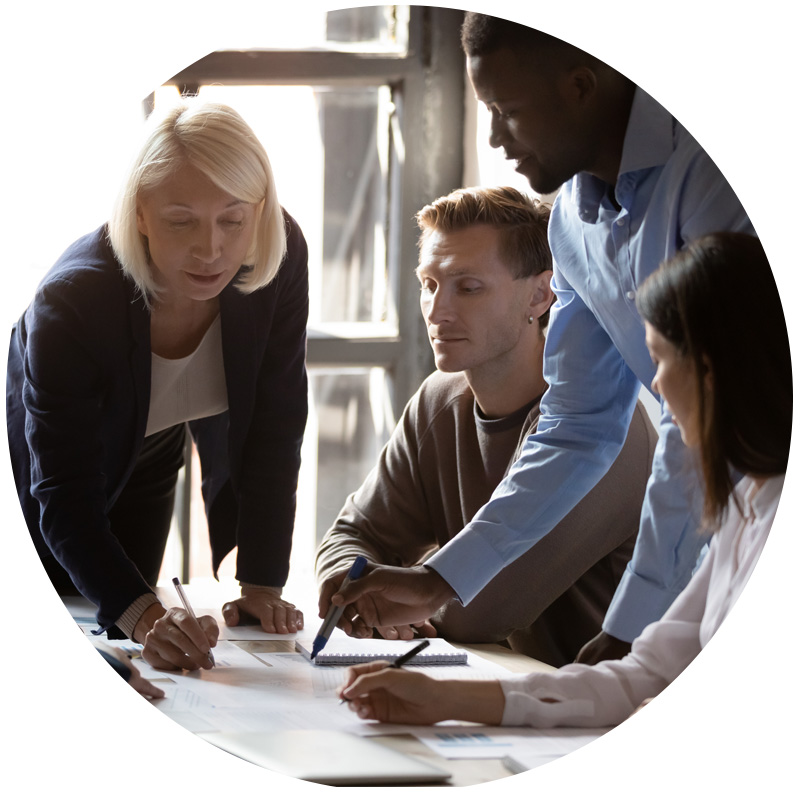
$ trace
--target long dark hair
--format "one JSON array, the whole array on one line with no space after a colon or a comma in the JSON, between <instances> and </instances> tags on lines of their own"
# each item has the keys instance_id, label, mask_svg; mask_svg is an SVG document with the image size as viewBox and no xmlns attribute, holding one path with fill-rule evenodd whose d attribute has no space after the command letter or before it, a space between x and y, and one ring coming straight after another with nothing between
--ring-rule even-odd
<instances>
[{"instance_id":1,"label":"long dark hair","mask_svg":"<svg viewBox=\"0 0 800 800\"><path fill-rule=\"evenodd\" d=\"M716 233L697 240L660 267L640 288L636 301L640 316L676 347L681 357L688 358L697 374L701 472L705 483L704 522L719 525L734 485L730 467L742 473L764 476L785 473L790 445L792 414L792 379L790 349L783 311L774 277L759 239L740 233ZM709 370L712 389L709 393L702 390Z\"/></svg>"}]
</instances>

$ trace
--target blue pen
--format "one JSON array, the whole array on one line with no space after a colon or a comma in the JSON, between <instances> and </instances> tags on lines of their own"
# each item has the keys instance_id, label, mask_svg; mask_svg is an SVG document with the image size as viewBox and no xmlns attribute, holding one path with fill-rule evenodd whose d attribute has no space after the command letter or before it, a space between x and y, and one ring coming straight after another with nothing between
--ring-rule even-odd
<instances>
[{"instance_id":1,"label":"blue pen","mask_svg":"<svg viewBox=\"0 0 800 800\"><path fill-rule=\"evenodd\" d=\"M331 605L326 615L317 635L314 640L312 648L311 659L313 660L316 656L325 646L332 632L342 615L344 607ZM343 589L353 580L359 579L367 563L367 559L363 556L357 556L348 573L340 586L339 591Z\"/></svg>"}]
</instances>

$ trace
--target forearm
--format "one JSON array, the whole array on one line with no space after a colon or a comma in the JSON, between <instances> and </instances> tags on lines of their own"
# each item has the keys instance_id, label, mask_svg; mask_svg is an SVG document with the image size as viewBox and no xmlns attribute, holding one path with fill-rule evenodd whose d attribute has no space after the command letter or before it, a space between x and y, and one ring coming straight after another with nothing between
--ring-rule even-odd
<instances>
[{"instance_id":1,"label":"forearm","mask_svg":"<svg viewBox=\"0 0 800 800\"><path fill-rule=\"evenodd\" d=\"M506 700L500 682L496 680L442 680L436 688L441 700L441 706L438 710L441 716L441 721L450 720L457 720L495 726L500 725L504 714Z\"/></svg>"}]
</instances>

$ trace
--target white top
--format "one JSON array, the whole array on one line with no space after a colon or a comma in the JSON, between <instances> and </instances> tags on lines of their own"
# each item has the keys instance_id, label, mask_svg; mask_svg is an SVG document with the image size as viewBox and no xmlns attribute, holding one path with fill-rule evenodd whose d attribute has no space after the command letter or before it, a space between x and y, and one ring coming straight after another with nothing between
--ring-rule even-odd
<instances>
[{"instance_id":1,"label":"white top","mask_svg":"<svg viewBox=\"0 0 800 800\"><path fill-rule=\"evenodd\" d=\"M525 675L501 680L506 702L502 725L601 727L617 724L627 718L642 701L659 693L691 662L714 634L741 593L760 555L774 518L783 485L783 475L767 479L760 490L750 478L743 478L735 491L742 509L741 515L732 498L725 520L700 568L660 621L649 624L634 642L631 653L623 659L606 661L596 665L570 664L552 673ZM548 703L538 698L555 698L560 702Z\"/></svg>"},{"instance_id":2,"label":"white top","mask_svg":"<svg viewBox=\"0 0 800 800\"><path fill-rule=\"evenodd\" d=\"M216 317L193 354L177 359L166 359L152 352L150 405L146 430L147 436L166 429L176 424L217 414L228 409L227 389L225 380L220 317Z\"/></svg>"}]
</instances>

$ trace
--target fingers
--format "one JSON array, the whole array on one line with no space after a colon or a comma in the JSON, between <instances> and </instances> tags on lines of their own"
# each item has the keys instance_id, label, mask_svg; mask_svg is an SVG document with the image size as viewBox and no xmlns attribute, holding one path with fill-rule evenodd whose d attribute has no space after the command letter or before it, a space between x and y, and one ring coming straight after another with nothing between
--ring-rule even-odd
<instances>
[{"instance_id":1,"label":"fingers","mask_svg":"<svg viewBox=\"0 0 800 800\"><path fill-rule=\"evenodd\" d=\"M363 695L367 695L379 689L390 689L392 685L411 673L389 669L387 662L378 662L377 668L360 673L343 691L343 696L347 699L355 699Z\"/></svg>"},{"instance_id":2,"label":"fingers","mask_svg":"<svg viewBox=\"0 0 800 800\"><path fill-rule=\"evenodd\" d=\"M396 625L394 626L380 626L376 629L384 639L397 640L410 640L416 637L415 626L407 625Z\"/></svg>"},{"instance_id":3,"label":"fingers","mask_svg":"<svg viewBox=\"0 0 800 800\"><path fill-rule=\"evenodd\" d=\"M158 669L173 669L178 668L192 670L200 668L210 669L213 665L209 656L210 650L217 642L218 628L213 618L205 616L196 621L182 609L172 608L155 623L145 639L142 656L152 666Z\"/></svg>"},{"instance_id":4,"label":"fingers","mask_svg":"<svg viewBox=\"0 0 800 800\"><path fill-rule=\"evenodd\" d=\"M212 616L204 615L198 618L198 622L209 643L212 648L217 645L219 637L219 628L216 621Z\"/></svg>"},{"instance_id":5,"label":"fingers","mask_svg":"<svg viewBox=\"0 0 800 800\"><path fill-rule=\"evenodd\" d=\"M264 631L283 634L294 633L303 628L303 616L301 611L291 604L280 601L278 603L265 606L260 617L261 626Z\"/></svg>"},{"instance_id":6,"label":"fingers","mask_svg":"<svg viewBox=\"0 0 800 800\"><path fill-rule=\"evenodd\" d=\"M353 604L365 594L371 592L375 577L380 575L380 568L375 572L350 582L346 587L341 587L330 597L330 602L338 606L345 606Z\"/></svg>"},{"instance_id":7,"label":"fingers","mask_svg":"<svg viewBox=\"0 0 800 800\"><path fill-rule=\"evenodd\" d=\"M373 626L367 624L360 616L356 615L351 621L349 635L355 638L364 639L373 638L374 634L374 630Z\"/></svg>"},{"instance_id":8,"label":"fingers","mask_svg":"<svg viewBox=\"0 0 800 800\"><path fill-rule=\"evenodd\" d=\"M416 629L418 635L422 638L438 637L438 633L434 625L428 620L415 623L412 627Z\"/></svg>"},{"instance_id":9,"label":"fingers","mask_svg":"<svg viewBox=\"0 0 800 800\"><path fill-rule=\"evenodd\" d=\"M342 579L346 572L324 581L321 587L318 605L318 614L321 619L325 618L331 604L331 597L338 589L341 584Z\"/></svg>"},{"instance_id":10,"label":"fingers","mask_svg":"<svg viewBox=\"0 0 800 800\"><path fill-rule=\"evenodd\" d=\"M348 668L345 677L345 682L342 686L339 693L340 698L344 698L346 689L352 686L355 681L361 676L382 670L389 666L389 662L382 660L356 665Z\"/></svg>"},{"instance_id":11,"label":"fingers","mask_svg":"<svg viewBox=\"0 0 800 800\"><path fill-rule=\"evenodd\" d=\"M166 693L161 688L157 687L149 681L142 677L138 672L129 679L129 685L133 688L140 694L145 697L152 700L164 698Z\"/></svg>"},{"instance_id":12,"label":"fingers","mask_svg":"<svg viewBox=\"0 0 800 800\"><path fill-rule=\"evenodd\" d=\"M286 634L295 633L303 629L304 625L303 613L291 603L284 600L277 594L270 590L251 590L240 598L227 603L223 606L222 613L227 625L233 626L245 623L248 617L257 622L265 632Z\"/></svg>"},{"instance_id":13,"label":"fingers","mask_svg":"<svg viewBox=\"0 0 800 800\"><path fill-rule=\"evenodd\" d=\"M227 602L223 605L222 610L223 618L226 624L230 627L237 627L240 623L240 617L238 605L233 602Z\"/></svg>"}]
</instances>

